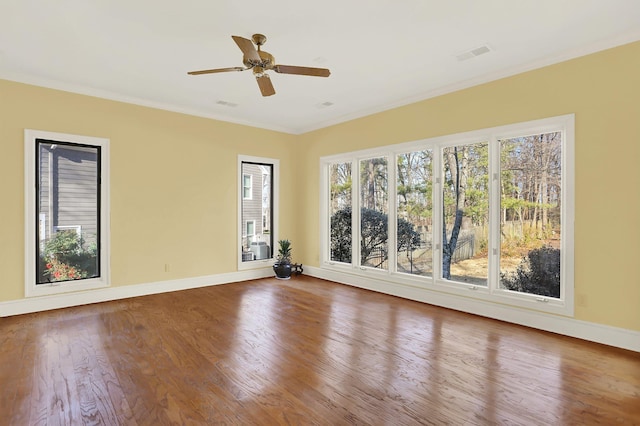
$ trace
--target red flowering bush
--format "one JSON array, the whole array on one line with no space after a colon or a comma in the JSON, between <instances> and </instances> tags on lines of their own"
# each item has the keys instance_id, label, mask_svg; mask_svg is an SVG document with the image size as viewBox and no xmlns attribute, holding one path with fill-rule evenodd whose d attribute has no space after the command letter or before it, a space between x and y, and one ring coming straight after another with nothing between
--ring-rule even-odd
<instances>
[{"instance_id":1,"label":"red flowering bush","mask_svg":"<svg viewBox=\"0 0 640 426\"><path fill-rule=\"evenodd\" d=\"M96 276L97 268L97 248L95 244L86 244L82 237L74 231L63 230L57 232L45 243L43 252L40 258L40 282L52 282L74 280L85 278L90 278Z\"/></svg>"},{"instance_id":2,"label":"red flowering bush","mask_svg":"<svg viewBox=\"0 0 640 426\"><path fill-rule=\"evenodd\" d=\"M46 265L46 269L45 274L49 275L52 279L52 281L56 281L73 280L87 277L87 271L81 270L67 264L59 261L53 258L52 257Z\"/></svg>"}]
</instances>

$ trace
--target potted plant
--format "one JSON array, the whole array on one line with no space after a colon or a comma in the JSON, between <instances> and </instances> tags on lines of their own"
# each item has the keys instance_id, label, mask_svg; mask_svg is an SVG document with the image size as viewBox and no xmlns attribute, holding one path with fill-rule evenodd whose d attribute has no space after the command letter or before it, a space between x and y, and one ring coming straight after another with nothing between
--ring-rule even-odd
<instances>
[{"instance_id":1,"label":"potted plant","mask_svg":"<svg viewBox=\"0 0 640 426\"><path fill-rule=\"evenodd\" d=\"M277 279L290 279L292 270L291 262L291 258L292 250L290 241L286 239L278 240L278 254L276 258L276 262L273 266L274 271Z\"/></svg>"}]
</instances>

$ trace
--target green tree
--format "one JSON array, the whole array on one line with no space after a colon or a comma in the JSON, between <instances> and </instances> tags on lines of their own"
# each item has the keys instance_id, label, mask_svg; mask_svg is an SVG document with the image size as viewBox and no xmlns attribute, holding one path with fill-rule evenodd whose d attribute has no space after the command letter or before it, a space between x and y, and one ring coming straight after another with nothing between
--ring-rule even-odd
<instances>
[{"instance_id":1,"label":"green tree","mask_svg":"<svg viewBox=\"0 0 640 426\"><path fill-rule=\"evenodd\" d=\"M419 151L402 154L397 156L397 188L398 216L416 225L430 225L432 212L431 202L432 198L432 150Z\"/></svg>"}]
</instances>

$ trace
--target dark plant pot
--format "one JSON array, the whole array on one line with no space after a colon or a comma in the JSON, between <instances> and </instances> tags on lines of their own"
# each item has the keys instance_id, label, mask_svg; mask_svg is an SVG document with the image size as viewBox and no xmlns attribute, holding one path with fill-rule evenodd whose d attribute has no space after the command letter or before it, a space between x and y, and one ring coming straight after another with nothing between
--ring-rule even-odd
<instances>
[{"instance_id":1,"label":"dark plant pot","mask_svg":"<svg viewBox=\"0 0 640 426\"><path fill-rule=\"evenodd\" d=\"M285 280L290 279L292 271L292 268L290 263L277 263L273 265L273 269L276 275L276 278Z\"/></svg>"}]
</instances>

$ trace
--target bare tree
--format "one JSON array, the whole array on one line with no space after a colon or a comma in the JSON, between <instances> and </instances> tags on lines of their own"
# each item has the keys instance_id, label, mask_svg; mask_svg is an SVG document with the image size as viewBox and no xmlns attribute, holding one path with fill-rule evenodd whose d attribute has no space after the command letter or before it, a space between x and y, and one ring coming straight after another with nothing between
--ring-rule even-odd
<instances>
[{"instance_id":1,"label":"bare tree","mask_svg":"<svg viewBox=\"0 0 640 426\"><path fill-rule=\"evenodd\" d=\"M462 223L466 196L466 192L468 176L468 146L459 146L445 148L443 151L443 159L446 169L445 184L454 197L453 203L454 209L454 213L453 225L450 236L447 238L447 228L445 216L445 209L443 209L443 220L442 239L443 249L442 272L443 278L450 279L451 275L450 271L453 254L457 245L459 233Z\"/></svg>"}]
</instances>

